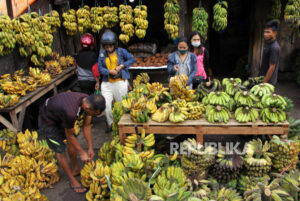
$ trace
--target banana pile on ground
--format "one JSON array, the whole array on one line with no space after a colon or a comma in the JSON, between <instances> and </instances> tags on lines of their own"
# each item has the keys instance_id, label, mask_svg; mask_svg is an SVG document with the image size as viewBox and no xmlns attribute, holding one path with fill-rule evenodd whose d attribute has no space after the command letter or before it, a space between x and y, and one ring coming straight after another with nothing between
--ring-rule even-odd
<instances>
[{"instance_id":1,"label":"banana pile on ground","mask_svg":"<svg viewBox=\"0 0 300 201\"><path fill-rule=\"evenodd\" d=\"M223 182L228 182L234 179L237 179L240 172L243 166L243 159L241 156L234 152L231 154L226 152L224 147L222 147L218 152L216 158L216 162L212 167L210 172L218 181Z\"/></svg>"},{"instance_id":2,"label":"banana pile on ground","mask_svg":"<svg viewBox=\"0 0 300 201\"><path fill-rule=\"evenodd\" d=\"M179 27L178 27L180 19L179 16L179 12L180 8L178 2L178 0L166 0L166 1L164 5L164 12L165 10L164 19L165 19L164 22L165 29L168 33L170 38L173 40L175 40L178 36Z\"/></svg>"},{"instance_id":3,"label":"banana pile on ground","mask_svg":"<svg viewBox=\"0 0 300 201\"><path fill-rule=\"evenodd\" d=\"M213 24L212 26L215 31L220 32L224 31L227 27L227 17L228 13L227 11L228 7L228 3L226 1L222 1L220 2L215 4L213 8L213 16L214 14L213 20Z\"/></svg>"},{"instance_id":4,"label":"banana pile on ground","mask_svg":"<svg viewBox=\"0 0 300 201\"><path fill-rule=\"evenodd\" d=\"M297 170L292 170L288 172L290 173L278 174L274 175L279 178L280 178L280 183L279 183L282 190L286 191L289 195L291 195L294 200L297 200L299 197L299 192L300 182L299 184L300 178L300 172L297 168Z\"/></svg>"},{"instance_id":5,"label":"banana pile on ground","mask_svg":"<svg viewBox=\"0 0 300 201\"><path fill-rule=\"evenodd\" d=\"M299 19L300 13L299 8L300 10L300 5L298 1L299 0L288 0L288 1L285 7L284 12L284 18L285 22L289 25L291 29L295 29L296 30L299 26Z\"/></svg>"},{"instance_id":6,"label":"banana pile on ground","mask_svg":"<svg viewBox=\"0 0 300 201\"><path fill-rule=\"evenodd\" d=\"M133 23L134 21L133 14L133 10L131 6L129 5L125 5L121 4L119 7L119 13L120 25L122 33L122 34L119 35L119 39L122 43L126 44L129 42L130 38L134 36L135 31Z\"/></svg>"},{"instance_id":7,"label":"banana pile on ground","mask_svg":"<svg viewBox=\"0 0 300 201\"><path fill-rule=\"evenodd\" d=\"M271 141L270 142L270 150L273 155L272 160L272 166L277 172L281 172L285 170L289 166L289 170L296 169L296 166L298 162L299 146L299 142L297 141L289 140L285 138L281 138L277 136L274 135Z\"/></svg>"},{"instance_id":8,"label":"banana pile on ground","mask_svg":"<svg viewBox=\"0 0 300 201\"><path fill-rule=\"evenodd\" d=\"M277 19L279 20L281 16L281 13L282 5L280 0L272 0L272 5L270 10L268 14L268 18L271 19Z\"/></svg>"},{"instance_id":9,"label":"banana pile on ground","mask_svg":"<svg viewBox=\"0 0 300 201\"><path fill-rule=\"evenodd\" d=\"M221 89L221 84L219 80L217 79L213 79L212 81L206 82L201 82L198 86L195 92L196 93L200 95L198 95L199 97L199 101L200 101L206 96L210 93L213 92L222 90Z\"/></svg>"},{"instance_id":10,"label":"banana pile on ground","mask_svg":"<svg viewBox=\"0 0 300 201\"><path fill-rule=\"evenodd\" d=\"M49 60L51 61L47 61L45 62L45 66L46 72L48 72L50 74L51 78L55 78L56 77L63 72L62 71L62 70L60 65L58 61L54 60Z\"/></svg>"},{"instance_id":11,"label":"banana pile on ground","mask_svg":"<svg viewBox=\"0 0 300 201\"><path fill-rule=\"evenodd\" d=\"M37 86L44 86L48 85L51 81L51 77L49 73L43 72L39 70L41 69L37 68L34 68L30 67L29 70L29 75L32 77L28 77L27 80L26 80L28 84L32 84L37 83ZM34 79L31 79L32 78Z\"/></svg>"},{"instance_id":12,"label":"banana pile on ground","mask_svg":"<svg viewBox=\"0 0 300 201\"><path fill-rule=\"evenodd\" d=\"M48 26L49 24L52 33L56 32L57 30L57 28L61 27L61 23L59 13L55 10L53 10L49 13L45 14L43 18L45 18L48 22Z\"/></svg>"},{"instance_id":13,"label":"banana pile on ground","mask_svg":"<svg viewBox=\"0 0 300 201\"><path fill-rule=\"evenodd\" d=\"M0 93L0 109L13 106L19 102L20 96L16 95L5 95L2 93Z\"/></svg>"},{"instance_id":14,"label":"banana pile on ground","mask_svg":"<svg viewBox=\"0 0 300 201\"><path fill-rule=\"evenodd\" d=\"M77 19L78 31L82 34L86 32L91 26L90 11L90 7L88 5L84 5L84 7L83 8L79 8L76 12Z\"/></svg>"},{"instance_id":15,"label":"banana pile on ground","mask_svg":"<svg viewBox=\"0 0 300 201\"><path fill-rule=\"evenodd\" d=\"M270 152L270 145L266 140L265 144L259 139L256 140L253 140L248 143L246 147L246 154L244 158L246 170L247 170L246 173L248 176L261 177L268 174L270 172L272 164L272 159L270 158L274 155Z\"/></svg>"},{"instance_id":16,"label":"banana pile on ground","mask_svg":"<svg viewBox=\"0 0 300 201\"><path fill-rule=\"evenodd\" d=\"M208 14L205 10L204 7L200 7L198 8L194 8L193 11L192 25L192 29L193 31L197 31L201 34L200 35L202 42L204 42L207 40L208 24Z\"/></svg>"},{"instance_id":17,"label":"banana pile on ground","mask_svg":"<svg viewBox=\"0 0 300 201\"><path fill-rule=\"evenodd\" d=\"M66 34L70 36L72 36L76 34L77 32L77 28L76 11L73 9L71 9L66 12L62 14L62 16L64 20L63 25L66 30Z\"/></svg>"},{"instance_id":18,"label":"banana pile on ground","mask_svg":"<svg viewBox=\"0 0 300 201\"><path fill-rule=\"evenodd\" d=\"M237 191L229 188L223 187L218 190L216 190L212 191L211 195L210 195L208 200L225 200L236 201L240 201L244 200L242 198Z\"/></svg>"},{"instance_id":19,"label":"banana pile on ground","mask_svg":"<svg viewBox=\"0 0 300 201\"><path fill-rule=\"evenodd\" d=\"M135 7L134 12L134 24L136 25L135 28L135 35L140 39L144 38L146 35L146 31L148 27L149 21L148 23L147 17L148 15L147 10L147 6L143 5L139 5Z\"/></svg>"},{"instance_id":20,"label":"banana pile on ground","mask_svg":"<svg viewBox=\"0 0 300 201\"><path fill-rule=\"evenodd\" d=\"M203 145L199 144L194 140L196 139L189 139L183 142L183 155L181 159L181 165L186 175L190 175L196 172L207 172L209 167L214 164L215 160L215 156L214 152L215 150L210 146L204 147Z\"/></svg>"},{"instance_id":21,"label":"banana pile on ground","mask_svg":"<svg viewBox=\"0 0 300 201\"><path fill-rule=\"evenodd\" d=\"M114 141L110 142L105 142L101 148L100 149L98 155L100 160L104 162L102 163L105 163L105 165L109 165L113 162L114 158L113 153L112 147L113 149L113 143Z\"/></svg>"},{"instance_id":22,"label":"banana pile on ground","mask_svg":"<svg viewBox=\"0 0 300 201\"><path fill-rule=\"evenodd\" d=\"M260 114L262 121L269 123L270 122L274 123L283 122L286 120L286 115L284 111L285 108L287 104L284 99L280 95L274 94L267 94L263 96L261 102L262 103L264 108L262 109Z\"/></svg>"},{"instance_id":23,"label":"banana pile on ground","mask_svg":"<svg viewBox=\"0 0 300 201\"><path fill-rule=\"evenodd\" d=\"M187 85L188 79L187 75L183 74L179 74L181 75L178 75L171 77L170 81L169 86L173 94L173 99L175 100L179 98L180 99L184 99L188 102L190 102L198 99L196 95L195 94L195 90L189 89L189 87Z\"/></svg>"},{"instance_id":24,"label":"banana pile on ground","mask_svg":"<svg viewBox=\"0 0 300 201\"><path fill-rule=\"evenodd\" d=\"M104 14L103 17L105 27L110 29L111 28L115 26L116 26L119 21L118 14L118 8L116 7L112 7L107 6L103 7L103 9Z\"/></svg>"},{"instance_id":25,"label":"banana pile on ground","mask_svg":"<svg viewBox=\"0 0 300 201\"><path fill-rule=\"evenodd\" d=\"M259 183L266 184L267 184L270 179L271 178L267 175L266 175L262 177L257 177L247 176L240 174L242 175L239 175L237 187L239 191L244 192L250 190Z\"/></svg>"},{"instance_id":26,"label":"banana pile on ground","mask_svg":"<svg viewBox=\"0 0 300 201\"><path fill-rule=\"evenodd\" d=\"M92 32L97 33L99 33L102 28L104 27L103 14L104 12L102 7L92 7L90 11L91 27Z\"/></svg>"},{"instance_id":27,"label":"banana pile on ground","mask_svg":"<svg viewBox=\"0 0 300 201\"><path fill-rule=\"evenodd\" d=\"M16 155L19 151L18 148L15 143L16 143L16 134L10 130L9 129L5 129L1 131L0 132L0 152L1 150L12 155Z\"/></svg>"},{"instance_id":28,"label":"banana pile on ground","mask_svg":"<svg viewBox=\"0 0 300 201\"><path fill-rule=\"evenodd\" d=\"M147 134L146 136L146 133L144 129L142 129L141 134L132 134L125 139L124 150L124 154L127 154L136 153L136 151L140 153L140 152L147 151L155 144L155 138L153 133L151 134ZM154 152L149 156L146 157L148 158L152 158L154 154ZM150 151L152 152L151 149Z\"/></svg>"},{"instance_id":29,"label":"banana pile on ground","mask_svg":"<svg viewBox=\"0 0 300 201\"><path fill-rule=\"evenodd\" d=\"M15 47L16 42L15 35L15 30L14 32L12 21L9 16L1 14L0 15L0 56L8 55L8 54L12 53L12 52Z\"/></svg>"},{"instance_id":30,"label":"banana pile on ground","mask_svg":"<svg viewBox=\"0 0 300 201\"><path fill-rule=\"evenodd\" d=\"M40 193L40 189L52 187L54 183L58 182L59 178L58 171L58 167L54 158L54 152L50 150L45 141L38 141L36 131L30 132L26 129L25 133L19 133L17 136L18 147L20 150L20 154L16 156L11 155L7 153L2 159L0 158L0 165L1 169L0 180L0 195L3 200L34 200L32 201L48 200L44 195Z\"/></svg>"}]
</instances>

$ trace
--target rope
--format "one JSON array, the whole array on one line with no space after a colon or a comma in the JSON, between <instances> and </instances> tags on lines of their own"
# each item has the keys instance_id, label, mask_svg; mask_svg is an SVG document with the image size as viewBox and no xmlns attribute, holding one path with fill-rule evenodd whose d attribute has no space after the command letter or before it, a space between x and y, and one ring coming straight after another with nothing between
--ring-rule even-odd
<instances>
[{"instance_id":1,"label":"rope","mask_svg":"<svg viewBox=\"0 0 300 201\"><path fill-rule=\"evenodd\" d=\"M126 5L127 5L127 0L124 0L123 4Z\"/></svg>"},{"instance_id":2,"label":"rope","mask_svg":"<svg viewBox=\"0 0 300 201\"><path fill-rule=\"evenodd\" d=\"M84 0L82 0L81 3L81 8L85 7L84 6Z\"/></svg>"},{"instance_id":3,"label":"rope","mask_svg":"<svg viewBox=\"0 0 300 201\"><path fill-rule=\"evenodd\" d=\"M50 2L49 4L49 13L53 12L52 11L52 6Z\"/></svg>"},{"instance_id":4,"label":"rope","mask_svg":"<svg viewBox=\"0 0 300 201\"><path fill-rule=\"evenodd\" d=\"M108 176L106 174L105 176L107 180L108 186L111 193L112 191L112 189L110 181Z\"/></svg>"},{"instance_id":5,"label":"rope","mask_svg":"<svg viewBox=\"0 0 300 201\"><path fill-rule=\"evenodd\" d=\"M29 4L29 1L27 0L28 12L29 13L31 13L31 8Z\"/></svg>"},{"instance_id":6,"label":"rope","mask_svg":"<svg viewBox=\"0 0 300 201\"><path fill-rule=\"evenodd\" d=\"M154 178L160 169L161 169L159 165L159 162L156 161L158 165L158 167L149 180L148 185L149 188L151 184L151 180L153 179L153 176Z\"/></svg>"},{"instance_id":7,"label":"rope","mask_svg":"<svg viewBox=\"0 0 300 201\"><path fill-rule=\"evenodd\" d=\"M199 0L199 3L198 8L200 9L202 6L202 2L203 1Z\"/></svg>"},{"instance_id":8,"label":"rope","mask_svg":"<svg viewBox=\"0 0 300 201\"><path fill-rule=\"evenodd\" d=\"M67 9L70 10L70 3L71 2L67 1Z\"/></svg>"}]
</instances>

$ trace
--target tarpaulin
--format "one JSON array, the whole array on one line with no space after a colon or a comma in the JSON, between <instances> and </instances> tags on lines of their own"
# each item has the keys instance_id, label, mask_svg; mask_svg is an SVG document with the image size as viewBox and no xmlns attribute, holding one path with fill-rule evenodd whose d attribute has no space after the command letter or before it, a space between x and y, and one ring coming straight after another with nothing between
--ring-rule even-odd
<instances>
[{"instance_id":1,"label":"tarpaulin","mask_svg":"<svg viewBox=\"0 0 300 201\"><path fill-rule=\"evenodd\" d=\"M29 3L29 5L30 5L36 1L37 0L10 0L12 1L13 13L14 17L15 17L19 15L25 11L27 8Z\"/></svg>"},{"instance_id":2,"label":"tarpaulin","mask_svg":"<svg viewBox=\"0 0 300 201\"><path fill-rule=\"evenodd\" d=\"M0 0L0 12L3 14L7 15L7 11L6 0Z\"/></svg>"}]
</instances>

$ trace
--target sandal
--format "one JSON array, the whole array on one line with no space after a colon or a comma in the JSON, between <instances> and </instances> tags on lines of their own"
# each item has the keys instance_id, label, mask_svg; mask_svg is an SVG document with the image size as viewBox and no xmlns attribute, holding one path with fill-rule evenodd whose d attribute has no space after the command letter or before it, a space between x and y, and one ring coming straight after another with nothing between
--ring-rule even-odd
<instances>
[{"instance_id":1,"label":"sandal","mask_svg":"<svg viewBox=\"0 0 300 201\"><path fill-rule=\"evenodd\" d=\"M76 193L83 194L87 192L87 189L86 188L82 186L77 187L73 187L69 182L69 184L72 190ZM76 189L82 189L85 188L86 190L82 192L78 192L74 190Z\"/></svg>"}]
</instances>

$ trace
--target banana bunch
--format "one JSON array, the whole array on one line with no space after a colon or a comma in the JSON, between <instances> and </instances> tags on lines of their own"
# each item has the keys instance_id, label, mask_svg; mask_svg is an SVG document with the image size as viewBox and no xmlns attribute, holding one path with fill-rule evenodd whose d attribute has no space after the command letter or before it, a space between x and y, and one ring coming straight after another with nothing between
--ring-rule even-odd
<instances>
[{"instance_id":1,"label":"banana bunch","mask_svg":"<svg viewBox=\"0 0 300 201\"><path fill-rule=\"evenodd\" d=\"M103 12L104 12L102 7L92 7L90 11L91 27L92 32L97 33L99 33L102 28L104 27Z\"/></svg>"},{"instance_id":2,"label":"banana bunch","mask_svg":"<svg viewBox=\"0 0 300 201\"><path fill-rule=\"evenodd\" d=\"M20 96L16 95L5 95L2 93L0 93L0 109L13 106L19 102Z\"/></svg>"},{"instance_id":3,"label":"banana bunch","mask_svg":"<svg viewBox=\"0 0 300 201\"><path fill-rule=\"evenodd\" d=\"M216 92L212 92L208 94L207 99L207 103L211 105L214 105L227 106L227 105L230 101L230 97L227 93L220 91ZM204 100L203 102L205 102Z\"/></svg>"},{"instance_id":4,"label":"banana bunch","mask_svg":"<svg viewBox=\"0 0 300 201\"><path fill-rule=\"evenodd\" d=\"M132 117L132 120L136 123L144 123L148 122L150 118L149 117L147 108L146 110L141 110L143 111L139 112L138 116L135 118L136 117Z\"/></svg>"},{"instance_id":5,"label":"banana bunch","mask_svg":"<svg viewBox=\"0 0 300 201\"><path fill-rule=\"evenodd\" d=\"M165 13L164 16L165 20L164 21L165 29L168 33L170 38L173 40L175 40L178 36L178 32L179 28L178 27L180 19L179 16L179 12L180 8L178 2L178 0L167 0L164 5L164 9Z\"/></svg>"},{"instance_id":6,"label":"banana bunch","mask_svg":"<svg viewBox=\"0 0 300 201\"><path fill-rule=\"evenodd\" d=\"M148 27L149 21L148 23L147 17L148 15L147 10L147 6L143 5L139 5L141 6L136 6L134 10L134 24L136 25L135 30L135 35L140 39L144 38L146 35L146 31Z\"/></svg>"},{"instance_id":7,"label":"banana bunch","mask_svg":"<svg viewBox=\"0 0 300 201\"><path fill-rule=\"evenodd\" d=\"M140 153L139 154L140 159L145 163L149 160L152 160L154 156L155 151L153 148L152 150L144 151Z\"/></svg>"},{"instance_id":8,"label":"banana bunch","mask_svg":"<svg viewBox=\"0 0 300 201\"><path fill-rule=\"evenodd\" d=\"M133 10L131 6L121 4L119 7L119 13L120 25L122 33L122 34L119 35L119 38L122 43L126 44L129 42L130 38L134 36L135 31L133 23L134 21L133 14Z\"/></svg>"},{"instance_id":9,"label":"banana bunch","mask_svg":"<svg viewBox=\"0 0 300 201\"><path fill-rule=\"evenodd\" d=\"M157 110L157 111L151 115L151 119L154 121L159 122L164 122L168 120L171 112L171 108L168 103L167 103L163 105L158 109Z\"/></svg>"},{"instance_id":10,"label":"banana bunch","mask_svg":"<svg viewBox=\"0 0 300 201\"><path fill-rule=\"evenodd\" d=\"M86 32L91 26L90 11L90 7L87 5L86 4L83 8L79 8L76 12L78 28L78 31L82 34Z\"/></svg>"},{"instance_id":11,"label":"banana bunch","mask_svg":"<svg viewBox=\"0 0 300 201\"><path fill-rule=\"evenodd\" d=\"M268 14L268 18L271 19L280 19L281 15L281 11L282 5L280 0L272 0L272 5L270 10Z\"/></svg>"},{"instance_id":12,"label":"banana bunch","mask_svg":"<svg viewBox=\"0 0 300 201\"><path fill-rule=\"evenodd\" d=\"M243 192L251 189L257 185L258 183L267 184L270 179L271 178L267 175L262 176L264 177L254 177L250 176L240 175L238 179L238 184L237 188L241 191Z\"/></svg>"},{"instance_id":13,"label":"banana bunch","mask_svg":"<svg viewBox=\"0 0 300 201\"><path fill-rule=\"evenodd\" d=\"M129 179L125 182L122 182L122 185L118 187L112 196L114 201L137 200L144 201L145 201L149 200L152 193L150 187L143 181L139 179Z\"/></svg>"},{"instance_id":14,"label":"banana bunch","mask_svg":"<svg viewBox=\"0 0 300 201\"><path fill-rule=\"evenodd\" d=\"M250 91L251 93L260 98L261 98L265 95L269 94L273 94L274 92L274 86L268 83L261 83L261 84L253 86Z\"/></svg>"},{"instance_id":15,"label":"banana bunch","mask_svg":"<svg viewBox=\"0 0 300 201\"><path fill-rule=\"evenodd\" d=\"M260 114L261 120L267 123L274 123L283 122L286 120L286 116L285 112L282 109L274 107L272 108L265 108L261 110Z\"/></svg>"},{"instance_id":16,"label":"banana bunch","mask_svg":"<svg viewBox=\"0 0 300 201\"><path fill-rule=\"evenodd\" d=\"M262 97L261 101L264 107L275 107L279 108L284 109L286 108L287 104L283 97L274 93L275 94L267 94Z\"/></svg>"},{"instance_id":17,"label":"banana bunch","mask_svg":"<svg viewBox=\"0 0 300 201\"><path fill-rule=\"evenodd\" d=\"M288 120L290 124L289 127L289 138L292 139L298 139L298 135L300 132L300 122L299 118L298 120L296 120L290 117Z\"/></svg>"},{"instance_id":18,"label":"banana bunch","mask_svg":"<svg viewBox=\"0 0 300 201\"><path fill-rule=\"evenodd\" d=\"M1 88L8 94L10 94L24 96L26 95L26 92L29 88L29 86L21 81L21 78L17 78L19 79L15 81L6 81L2 83L1 84Z\"/></svg>"},{"instance_id":19,"label":"banana bunch","mask_svg":"<svg viewBox=\"0 0 300 201\"><path fill-rule=\"evenodd\" d=\"M157 111L157 107L155 101L155 99L152 99L147 101L147 106L146 106L150 112L152 114L153 114Z\"/></svg>"},{"instance_id":20,"label":"banana bunch","mask_svg":"<svg viewBox=\"0 0 300 201\"><path fill-rule=\"evenodd\" d=\"M105 27L107 28L111 28L115 26L116 26L119 21L118 14L118 8L116 7L110 7L107 6L103 7L103 9L104 14L103 17Z\"/></svg>"},{"instance_id":21,"label":"banana bunch","mask_svg":"<svg viewBox=\"0 0 300 201\"><path fill-rule=\"evenodd\" d=\"M293 29L297 29L299 26L299 22L300 10L299 12L300 5L298 1L296 0L289 0L286 5L284 11L284 19L286 23Z\"/></svg>"},{"instance_id":22,"label":"banana bunch","mask_svg":"<svg viewBox=\"0 0 300 201\"><path fill-rule=\"evenodd\" d=\"M195 120L200 119L202 114L205 110L205 109L204 105L199 103L200 102L189 102L188 101L187 106L189 110L188 109L187 119L191 120Z\"/></svg>"},{"instance_id":23,"label":"banana bunch","mask_svg":"<svg viewBox=\"0 0 300 201\"><path fill-rule=\"evenodd\" d=\"M213 24L212 26L215 31L220 32L224 31L227 27L227 17L228 13L227 11L228 7L228 3L226 1L222 1L220 2L215 4L213 8L213 13L214 15L213 20Z\"/></svg>"},{"instance_id":24,"label":"banana bunch","mask_svg":"<svg viewBox=\"0 0 300 201\"><path fill-rule=\"evenodd\" d=\"M143 150L145 151L154 146L155 142L155 137L153 133L146 135L146 133L145 129L142 129L140 135L134 134L132 134L125 139L124 154L128 154L135 153L137 150L139 153Z\"/></svg>"},{"instance_id":25,"label":"banana bunch","mask_svg":"<svg viewBox=\"0 0 300 201\"><path fill-rule=\"evenodd\" d=\"M174 123L179 123L185 121L186 118L187 120L187 116L186 116L188 113L188 108L180 108L173 106L171 107L171 111L169 115L169 120Z\"/></svg>"},{"instance_id":26,"label":"banana bunch","mask_svg":"<svg viewBox=\"0 0 300 201\"><path fill-rule=\"evenodd\" d=\"M112 128L113 132L112 135L114 136L118 136L118 123L120 120L124 112L124 110L122 106L122 103L120 102L115 102L113 106L112 112L113 118L113 123Z\"/></svg>"},{"instance_id":27,"label":"banana bunch","mask_svg":"<svg viewBox=\"0 0 300 201\"><path fill-rule=\"evenodd\" d=\"M74 66L75 62L75 61L74 57L70 56L66 56L66 62L68 67L70 67Z\"/></svg>"},{"instance_id":28,"label":"banana bunch","mask_svg":"<svg viewBox=\"0 0 300 201\"><path fill-rule=\"evenodd\" d=\"M49 60L51 61L46 61L45 63L45 67L46 71L50 74L51 78L55 78L56 77L63 72L62 71L62 70L60 65L58 61L54 60Z\"/></svg>"},{"instance_id":29,"label":"banana bunch","mask_svg":"<svg viewBox=\"0 0 300 201\"><path fill-rule=\"evenodd\" d=\"M253 123L257 122L259 115L258 111L254 108L251 108L247 106L245 107L241 107L237 108L234 114L235 119L239 122L242 123L253 122Z\"/></svg>"},{"instance_id":30,"label":"banana bunch","mask_svg":"<svg viewBox=\"0 0 300 201\"><path fill-rule=\"evenodd\" d=\"M224 200L236 201L240 201L244 200L242 198L236 190L231 189L224 187L222 188L221 189L212 191L211 195L210 196L210 200L221 200L219 201Z\"/></svg>"},{"instance_id":31,"label":"banana bunch","mask_svg":"<svg viewBox=\"0 0 300 201\"><path fill-rule=\"evenodd\" d=\"M8 54L12 53L12 52L15 47L16 42L15 35L15 30L14 32L12 21L9 16L5 15L0 15L0 56L8 55Z\"/></svg>"},{"instance_id":32,"label":"banana bunch","mask_svg":"<svg viewBox=\"0 0 300 201\"><path fill-rule=\"evenodd\" d=\"M164 87L161 83L157 82L155 82L151 84L149 83L146 84L146 87L148 90L149 95L148 98L150 101L154 101L157 107L161 107L163 104L172 102L172 97L170 93L169 92L169 88Z\"/></svg>"},{"instance_id":33,"label":"banana bunch","mask_svg":"<svg viewBox=\"0 0 300 201\"><path fill-rule=\"evenodd\" d=\"M86 194L86 200L89 201L99 201L103 200L107 193L105 192L107 191L103 191L99 183L98 183L95 182L91 183L89 187L89 191Z\"/></svg>"},{"instance_id":34,"label":"banana bunch","mask_svg":"<svg viewBox=\"0 0 300 201\"><path fill-rule=\"evenodd\" d=\"M276 177L278 177L281 179L280 182L280 187L292 196L294 200L297 200L299 196L299 183L300 173L298 169L297 170L293 170L288 173L282 174L284 175L278 174L276 174Z\"/></svg>"},{"instance_id":35,"label":"banana bunch","mask_svg":"<svg viewBox=\"0 0 300 201\"><path fill-rule=\"evenodd\" d=\"M291 166L288 170L296 169L296 166L298 162L299 144L298 142L291 140L286 139L284 138L282 139L277 136L273 135L272 140L270 142L270 150L274 157L272 159L272 166L277 172L281 172L285 169L291 164Z\"/></svg>"},{"instance_id":36,"label":"banana bunch","mask_svg":"<svg viewBox=\"0 0 300 201\"><path fill-rule=\"evenodd\" d=\"M257 140L253 140L248 143L246 147L246 154L244 159L247 172L247 175L250 176L261 177L267 174L268 174L271 169L272 161L271 159L272 155L269 151L270 147L270 144L266 141L264 145L262 142L259 138Z\"/></svg>"},{"instance_id":37,"label":"banana bunch","mask_svg":"<svg viewBox=\"0 0 300 201\"><path fill-rule=\"evenodd\" d=\"M33 83L37 82L37 86L43 86L48 85L51 81L51 79L50 74L43 72L41 72L39 68L34 68L30 67L29 70L29 75L32 77L30 77L26 80L28 83L29 84L35 84ZM33 80L31 79L29 78L33 78Z\"/></svg>"},{"instance_id":38,"label":"banana bunch","mask_svg":"<svg viewBox=\"0 0 300 201\"><path fill-rule=\"evenodd\" d=\"M99 183L101 188L101 189L105 190L104 189L108 188L108 183L106 177L107 175L109 179L111 176L111 171L110 167L105 165L102 161L98 160L97 159L94 169L90 172L90 176L93 181L93 183Z\"/></svg>"},{"instance_id":39,"label":"banana bunch","mask_svg":"<svg viewBox=\"0 0 300 201\"><path fill-rule=\"evenodd\" d=\"M81 129L82 125L83 126L85 119L86 115L85 117L85 113L82 113L76 120L74 124L74 133L76 136L80 134L79 133Z\"/></svg>"},{"instance_id":40,"label":"banana bunch","mask_svg":"<svg viewBox=\"0 0 300 201\"><path fill-rule=\"evenodd\" d=\"M144 166L144 164L142 160L140 158L138 154L126 154L123 159L123 163L125 168L126 168L133 172L137 172L141 171Z\"/></svg>"},{"instance_id":41,"label":"banana bunch","mask_svg":"<svg viewBox=\"0 0 300 201\"><path fill-rule=\"evenodd\" d=\"M292 201L294 200L291 195L282 189L280 185L280 178L276 178L269 183L264 184L260 183L258 183L258 185L253 187L253 188L245 192L244 193L244 200L254 201L255 200L260 200L263 198L265 198L265 200L274 200L278 201L282 200L287 201Z\"/></svg>"},{"instance_id":42,"label":"banana bunch","mask_svg":"<svg viewBox=\"0 0 300 201\"><path fill-rule=\"evenodd\" d=\"M86 163L83 167L80 172L81 182L82 185L87 188L90 187L90 186L93 182L92 178L90 176L91 172L95 170L95 162L93 161Z\"/></svg>"},{"instance_id":43,"label":"banana bunch","mask_svg":"<svg viewBox=\"0 0 300 201\"><path fill-rule=\"evenodd\" d=\"M133 87L135 88L142 84L147 84L148 86L148 83L151 89L152 85L149 83L150 79L149 75L146 73L142 73L136 76L136 77L133 81Z\"/></svg>"},{"instance_id":44,"label":"banana bunch","mask_svg":"<svg viewBox=\"0 0 300 201\"><path fill-rule=\"evenodd\" d=\"M197 99L197 97L195 94L195 90L191 90L187 85L188 79L187 75L183 74L179 74L181 75L178 75L171 77L170 81L169 86L173 94L173 99L179 99L177 98L184 99L188 102L189 102L193 101Z\"/></svg>"},{"instance_id":45,"label":"banana bunch","mask_svg":"<svg viewBox=\"0 0 300 201\"><path fill-rule=\"evenodd\" d=\"M111 143L109 142L105 142L101 148L100 149L98 155L100 160L106 165L110 165L113 161L113 151L111 145Z\"/></svg>"},{"instance_id":46,"label":"banana bunch","mask_svg":"<svg viewBox=\"0 0 300 201\"><path fill-rule=\"evenodd\" d=\"M48 22L48 26L49 24L52 33L56 32L57 30L57 28L61 27L61 23L59 14L56 10L52 10L51 12L44 15L44 17Z\"/></svg>"},{"instance_id":47,"label":"banana bunch","mask_svg":"<svg viewBox=\"0 0 300 201\"><path fill-rule=\"evenodd\" d=\"M224 106L216 105L218 106L208 105L206 108L206 117L208 121L208 122L213 123L220 123L222 122L227 123L231 117L232 116L229 110Z\"/></svg>"},{"instance_id":48,"label":"banana bunch","mask_svg":"<svg viewBox=\"0 0 300 201\"><path fill-rule=\"evenodd\" d=\"M207 39L208 25L208 14L205 10L204 7L199 7L201 8L194 8L193 11L192 26L192 30L194 31L198 31L200 33L201 39L204 43Z\"/></svg>"},{"instance_id":49,"label":"banana bunch","mask_svg":"<svg viewBox=\"0 0 300 201\"><path fill-rule=\"evenodd\" d=\"M233 84L238 84L238 85L242 84L242 80L239 78L224 78L222 81L222 86L225 87L228 85Z\"/></svg>"},{"instance_id":50,"label":"banana bunch","mask_svg":"<svg viewBox=\"0 0 300 201\"><path fill-rule=\"evenodd\" d=\"M8 129L3 129L5 130L0 131L0 149L4 150L5 152L9 152L12 148L12 147L16 142L16 134Z\"/></svg>"},{"instance_id":51,"label":"banana bunch","mask_svg":"<svg viewBox=\"0 0 300 201\"><path fill-rule=\"evenodd\" d=\"M61 67L63 70L67 68L68 67L70 67L74 65L74 58L71 56L67 56L65 57L63 56L59 58L59 63L61 66Z\"/></svg>"},{"instance_id":52,"label":"banana bunch","mask_svg":"<svg viewBox=\"0 0 300 201\"><path fill-rule=\"evenodd\" d=\"M253 86L258 85L262 83L263 83L264 79L264 76L261 76L257 77L250 77L246 80L244 81L242 85L248 89L249 91Z\"/></svg>"},{"instance_id":53,"label":"banana bunch","mask_svg":"<svg viewBox=\"0 0 300 201\"><path fill-rule=\"evenodd\" d=\"M200 100L202 99L210 93L213 92L222 90L221 89L221 84L219 80L217 79L213 79L213 81L205 82L207 83L202 82L199 84L196 90L196 93L199 94L199 98L202 98L198 101L202 101Z\"/></svg>"},{"instance_id":54,"label":"banana bunch","mask_svg":"<svg viewBox=\"0 0 300 201\"><path fill-rule=\"evenodd\" d=\"M76 11L73 9L68 10L67 12L63 13L62 17L63 17L64 20L63 25L64 26L66 30L66 34L70 36L72 36L76 34L77 32L77 28Z\"/></svg>"},{"instance_id":55,"label":"banana bunch","mask_svg":"<svg viewBox=\"0 0 300 201\"><path fill-rule=\"evenodd\" d=\"M242 91L238 92L237 92L234 97L235 103L236 101L237 106L244 106L253 107L256 102L259 102L259 99L253 94L250 92L246 91L240 92Z\"/></svg>"}]
</instances>

